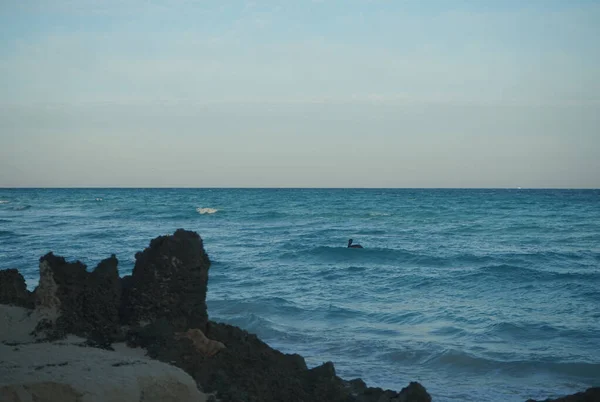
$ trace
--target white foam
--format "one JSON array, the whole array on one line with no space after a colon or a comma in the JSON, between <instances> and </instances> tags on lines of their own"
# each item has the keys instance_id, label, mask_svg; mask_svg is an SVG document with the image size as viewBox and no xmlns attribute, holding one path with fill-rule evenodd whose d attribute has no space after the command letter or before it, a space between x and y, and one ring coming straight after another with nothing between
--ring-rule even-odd
<instances>
[{"instance_id":1,"label":"white foam","mask_svg":"<svg viewBox=\"0 0 600 402\"><path fill-rule=\"evenodd\" d=\"M101 198L95 198L96 201L103 201L103 199Z\"/></svg>"},{"instance_id":2,"label":"white foam","mask_svg":"<svg viewBox=\"0 0 600 402\"><path fill-rule=\"evenodd\" d=\"M381 212L370 212L369 215L372 216L391 216L391 213Z\"/></svg>"},{"instance_id":3,"label":"white foam","mask_svg":"<svg viewBox=\"0 0 600 402\"><path fill-rule=\"evenodd\" d=\"M200 214L213 214L219 211L217 210L219 209L211 208L200 208L200 207L195 210Z\"/></svg>"},{"instance_id":4,"label":"white foam","mask_svg":"<svg viewBox=\"0 0 600 402\"><path fill-rule=\"evenodd\" d=\"M4 200L0 200L0 204L6 204L10 203L10 201Z\"/></svg>"}]
</instances>

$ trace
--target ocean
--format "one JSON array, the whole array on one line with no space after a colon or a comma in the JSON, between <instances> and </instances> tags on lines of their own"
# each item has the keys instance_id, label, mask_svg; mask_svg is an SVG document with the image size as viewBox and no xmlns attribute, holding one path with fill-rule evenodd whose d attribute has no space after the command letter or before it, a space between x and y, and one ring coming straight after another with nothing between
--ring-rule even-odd
<instances>
[{"instance_id":1,"label":"ocean","mask_svg":"<svg viewBox=\"0 0 600 402\"><path fill-rule=\"evenodd\" d=\"M520 401L577 392L600 384L600 190L417 189L0 189L0 269L19 268L32 290L38 282L38 258L50 250L70 260L80 259L91 269L102 259L116 253L122 276L132 271L135 253L147 247L151 238L182 228L199 232L211 261L207 298L209 318L243 327L282 352L303 354L309 367L333 360L338 375L346 379L361 377L370 385L399 390L411 381L420 381L436 401ZM348 238L363 245L364 249L347 249Z\"/></svg>"}]
</instances>

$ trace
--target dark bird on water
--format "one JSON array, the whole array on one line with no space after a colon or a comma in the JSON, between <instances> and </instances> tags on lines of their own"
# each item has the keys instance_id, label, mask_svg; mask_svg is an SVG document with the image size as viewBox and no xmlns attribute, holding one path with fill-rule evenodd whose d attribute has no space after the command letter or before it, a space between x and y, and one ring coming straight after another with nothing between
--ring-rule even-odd
<instances>
[{"instance_id":1,"label":"dark bird on water","mask_svg":"<svg viewBox=\"0 0 600 402\"><path fill-rule=\"evenodd\" d=\"M347 248L364 248L359 244L351 244L353 243L353 239L349 239Z\"/></svg>"}]
</instances>

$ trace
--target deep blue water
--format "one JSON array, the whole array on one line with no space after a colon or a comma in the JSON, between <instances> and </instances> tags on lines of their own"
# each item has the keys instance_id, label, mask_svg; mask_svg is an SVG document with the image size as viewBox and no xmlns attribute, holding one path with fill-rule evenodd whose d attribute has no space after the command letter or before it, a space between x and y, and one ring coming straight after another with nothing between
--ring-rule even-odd
<instances>
[{"instance_id":1,"label":"deep blue water","mask_svg":"<svg viewBox=\"0 0 600 402\"><path fill-rule=\"evenodd\" d=\"M38 279L37 262L40 256L51 250L70 259L80 259L91 267L114 252L119 258L122 275L132 271L135 253L147 246L151 238L183 228L200 232L212 262L208 298L209 317L243 327L284 352L303 354L311 367L331 359L343 378L362 377L369 384L398 390L414 379L422 382L437 401L521 401L581 391L600 382L600 190L443 190L277 189L0 189L0 269L18 267L33 289ZM363 245L365 249L346 249L348 237Z\"/></svg>"}]
</instances>

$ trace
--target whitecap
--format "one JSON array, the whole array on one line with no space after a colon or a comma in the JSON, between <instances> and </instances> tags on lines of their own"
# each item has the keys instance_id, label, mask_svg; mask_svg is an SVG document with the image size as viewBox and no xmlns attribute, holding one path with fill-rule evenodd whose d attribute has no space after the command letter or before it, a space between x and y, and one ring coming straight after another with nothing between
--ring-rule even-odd
<instances>
[{"instance_id":1,"label":"whitecap","mask_svg":"<svg viewBox=\"0 0 600 402\"><path fill-rule=\"evenodd\" d=\"M95 201L103 201L103 198L98 198L100 197L96 198L95 197Z\"/></svg>"},{"instance_id":2,"label":"whitecap","mask_svg":"<svg viewBox=\"0 0 600 402\"><path fill-rule=\"evenodd\" d=\"M196 208L196 211L200 214L213 214L217 212L218 210L219 209L211 208Z\"/></svg>"},{"instance_id":3,"label":"whitecap","mask_svg":"<svg viewBox=\"0 0 600 402\"><path fill-rule=\"evenodd\" d=\"M391 216L391 213L383 212L370 212L369 215L372 216Z\"/></svg>"},{"instance_id":4,"label":"whitecap","mask_svg":"<svg viewBox=\"0 0 600 402\"><path fill-rule=\"evenodd\" d=\"M11 201L6 200L0 200L0 204L7 204Z\"/></svg>"}]
</instances>

